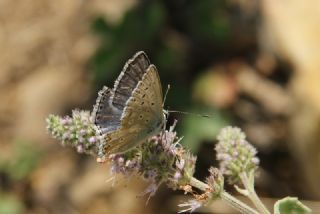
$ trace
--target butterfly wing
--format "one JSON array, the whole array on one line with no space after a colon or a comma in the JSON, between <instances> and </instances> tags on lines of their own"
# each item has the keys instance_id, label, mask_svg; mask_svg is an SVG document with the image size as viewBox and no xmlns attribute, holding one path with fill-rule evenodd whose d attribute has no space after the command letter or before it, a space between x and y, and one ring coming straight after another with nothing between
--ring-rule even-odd
<instances>
[{"instance_id":1,"label":"butterfly wing","mask_svg":"<svg viewBox=\"0 0 320 214\"><path fill-rule=\"evenodd\" d=\"M150 62L148 58L144 52L142 51L138 51L132 58L128 60L119 76L115 82L114 88L114 92L111 99L112 99L112 105L119 109L119 110L123 110L128 100L131 96L138 83L142 78L150 64Z\"/></svg>"},{"instance_id":2,"label":"butterfly wing","mask_svg":"<svg viewBox=\"0 0 320 214\"><path fill-rule=\"evenodd\" d=\"M98 133L104 134L116 130L120 125L120 120L122 113L127 101L131 96L134 89L135 88L150 64L149 59L143 51L139 51L132 58L128 60L119 76L115 82L114 89L110 89L105 86L99 93L92 115L95 124L98 128Z\"/></svg>"},{"instance_id":3,"label":"butterfly wing","mask_svg":"<svg viewBox=\"0 0 320 214\"><path fill-rule=\"evenodd\" d=\"M165 121L163 113L162 102L163 102L162 95L162 90L159 76L156 68L154 65L150 65L143 76L141 81L139 81L137 86L134 90L131 97L128 100L121 117L121 123L119 129L106 135L106 143L103 154L122 153L131 149L148 138L158 133Z\"/></svg>"},{"instance_id":4,"label":"butterfly wing","mask_svg":"<svg viewBox=\"0 0 320 214\"><path fill-rule=\"evenodd\" d=\"M120 125L120 120L122 112L118 109L112 106L111 102L111 98L113 94L113 92L110 88L104 87L103 88L103 89L99 91L97 100L92 113L92 117L95 124L98 128L98 131L102 134L116 130Z\"/></svg>"}]
</instances>

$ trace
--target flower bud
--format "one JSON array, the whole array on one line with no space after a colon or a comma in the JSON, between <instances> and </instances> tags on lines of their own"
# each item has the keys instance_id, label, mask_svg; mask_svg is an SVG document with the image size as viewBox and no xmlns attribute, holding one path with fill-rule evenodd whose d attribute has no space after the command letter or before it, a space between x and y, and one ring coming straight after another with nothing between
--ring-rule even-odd
<instances>
[{"instance_id":1,"label":"flower bud","mask_svg":"<svg viewBox=\"0 0 320 214\"><path fill-rule=\"evenodd\" d=\"M248 173L252 170L256 169L259 163L259 159L256 156L257 152L255 148L245 139L245 135L240 128L234 127L230 127L223 128L219 134L217 138L218 142L215 148L217 160L220 161L220 169L222 173L228 176L231 183L234 183L238 181L240 173Z\"/></svg>"}]
</instances>

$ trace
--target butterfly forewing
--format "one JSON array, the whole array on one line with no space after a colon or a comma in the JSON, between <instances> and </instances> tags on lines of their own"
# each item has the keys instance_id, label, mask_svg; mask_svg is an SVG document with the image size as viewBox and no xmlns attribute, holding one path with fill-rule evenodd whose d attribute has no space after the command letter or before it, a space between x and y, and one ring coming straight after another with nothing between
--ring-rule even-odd
<instances>
[{"instance_id":1,"label":"butterfly forewing","mask_svg":"<svg viewBox=\"0 0 320 214\"><path fill-rule=\"evenodd\" d=\"M162 90L159 76L155 66L154 65L150 65L132 93L132 95L127 102L121 117L121 123L119 129L106 135L106 139L107 143L105 148L105 153L111 154L112 153L121 153L126 152L153 135L157 134L161 129L164 122L164 117L162 107Z\"/></svg>"},{"instance_id":2,"label":"butterfly forewing","mask_svg":"<svg viewBox=\"0 0 320 214\"><path fill-rule=\"evenodd\" d=\"M114 92L112 98L112 105L121 110L123 110L126 104L126 103L131 96L133 91L136 87L138 83L142 78L150 64L150 62L148 58L144 52L140 51L135 54L125 65L122 71L119 76L115 82L114 88Z\"/></svg>"}]
</instances>

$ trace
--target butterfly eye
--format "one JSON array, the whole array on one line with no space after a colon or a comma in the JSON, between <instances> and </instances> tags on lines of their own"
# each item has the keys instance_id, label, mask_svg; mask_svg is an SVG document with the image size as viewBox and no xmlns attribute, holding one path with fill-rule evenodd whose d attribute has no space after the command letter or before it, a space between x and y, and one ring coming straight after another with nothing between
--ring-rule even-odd
<instances>
[{"instance_id":1,"label":"butterfly eye","mask_svg":"<svg viewBox=\"0 0 320 214\"><path fill-rule=\"evenodd\" d=\"M153 106L154 104L152 101L151 105Z\"/></svg>"},{"instance_id":2,"label":"butterfly eye","mask_svg":"<svg viewBox=\"0 0 320 214\"><path fill-rule=\"evenodd\" d=\"M144 117L141 115L138 117L141 119Z\"/></svg>"}]
</instances>

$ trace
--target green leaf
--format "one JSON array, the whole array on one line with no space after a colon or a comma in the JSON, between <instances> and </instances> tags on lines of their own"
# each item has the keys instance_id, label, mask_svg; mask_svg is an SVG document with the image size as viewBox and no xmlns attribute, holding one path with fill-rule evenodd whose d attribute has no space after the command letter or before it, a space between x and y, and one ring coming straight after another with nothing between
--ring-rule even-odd
<instances>
[{"instance_id":1,"label":"green leaf","mask_svg":"<svg viewBox=\"0 0 320 214\"><path fill-rule=\"evenodd\" d=\"M274 206L274 214L307 214L311 213L311 209L302 204L296 197L287 197L277 201Z\"/></svg>"}]
</instances>

